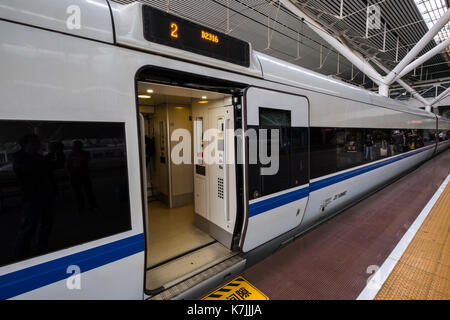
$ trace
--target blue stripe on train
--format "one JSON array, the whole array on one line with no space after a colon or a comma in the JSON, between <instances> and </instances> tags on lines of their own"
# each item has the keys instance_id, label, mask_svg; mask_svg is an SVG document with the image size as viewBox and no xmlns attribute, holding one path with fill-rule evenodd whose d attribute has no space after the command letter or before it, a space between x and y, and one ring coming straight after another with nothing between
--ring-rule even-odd
<instances>
[{"instance_id":1,"label":"blue stripe on train","mask_svg":"<svg viewBox=\"0 0 450 320\"><path fill-rule=\"evenodd\" d=\"M374 164L370 165L328 178L311 183L310 186L299 190L283 194L258 202L250 204L249 209L249 216L250 218L273 209L277 208L309 196L309 193L329 186L371 171L390 164L404 159L435 148L434 145L406 154L400 155L390 159Z\"/></svg>"},{"instance_id":2,"label":"blue stripe on train","mask_svg":"<svg viewBox=\"0 0 450 320\"><path fill-rule=\"evenodd\" d=\"M301 189L280 195L276 197L270 198L256 203L250 204L249 209L249 217L255 216L259 214L287 204L301 199L307 197L309 194L309 188L308 187Z\"/></svg>"},{"instance_id":3,"label":"blue stripe on train","mask_svg":"<svg viewBox=\"0 0 450 320\"><path fill-rule=\"evenodd\" d=\"M80 266L81 272L88 271L127 257L135 254L144 251L144 234L140 234L134 236L94 248L57 259L4 275L0 277L0 299L3 300L34 290L67 278L70 276L67 272L67 268L72 265Z\"/></svg>"}]
</instances>

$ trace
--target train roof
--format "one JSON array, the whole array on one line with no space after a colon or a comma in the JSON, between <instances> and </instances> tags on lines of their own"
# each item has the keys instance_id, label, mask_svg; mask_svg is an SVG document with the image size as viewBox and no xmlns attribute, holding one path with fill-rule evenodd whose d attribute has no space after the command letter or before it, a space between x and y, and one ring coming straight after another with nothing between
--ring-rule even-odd
<instances>
[{"instance_id":1,"label":"train roof","mask_svg":"<svg viewBox=\"0 0 450 320\"><path fill-rule=\"evenodd\" d=\"M423 116L435 117L434 114L410 105L404 102L395 100L342 81L333 78L290 63L258 52L253 52L260 60L265 80L274 81L308 90L365 103L400 111L405 111Z\"/></svg>"},{"instance_id":2,"label":"train roof","mask_svg":"<svg viewBox=\"0 0 450 320\"><path fill-rule=\"evenodd\" d=\"M155 52L178 58L182 55L183 59L198 63L200 56L202 64L214 67L303 89L352 100L400 111L408 112L427 117L434 117L434 114L402 102L388 98L358 87L256 51L252 50L250 45L250 67L245 67L231 63L168 47L163 45L151 43L143 38L142 3L138 2L124 5L104 0L42 0L38 1L20 0L11 1L0 0L0 18L22 23L77 36L113 44L118 44L150 52ZM78 10L83 16L82 27L77 28L75 16ZM69 23L73 23L72 28Z\"/></svg>"}]
</instances>

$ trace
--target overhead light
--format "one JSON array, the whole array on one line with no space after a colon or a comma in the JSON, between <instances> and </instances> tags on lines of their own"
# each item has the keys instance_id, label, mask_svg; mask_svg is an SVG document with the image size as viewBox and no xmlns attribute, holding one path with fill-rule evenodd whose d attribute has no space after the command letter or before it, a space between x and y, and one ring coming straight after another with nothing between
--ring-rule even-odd
<instances>
[{"instance_id":1,"label":"overhead light","mask_svg":"<svg viewBox=\"0 0 450 320\"><path fill-rule=\"evenodd\" d=\"M206 100L207 98L207 96L202 96L202 100Z\"/></svg>"},{"instance_id":2,"label":"overhead light","mask_svg":"<svg viewBox=\"0 0 450 320\"><path fill-rule=\"evenodd\" d=\"M154 94L154 90L152 89L148 89L147 92L148 93L152 94L153 92Z\"/></svg>"},{"instance_id":3,"label":"overhead light","mask_svg":"<svg viewBox=\"0 0 450 320\"><path fill-rule=\"evenodd\" d=\"M203 104L205 104L209 102L206 100L201 100L199 101L198 102L198 103Z\"/></svg>"},{"instance_id":4,"label":"overhead light","mask_svg":"<svg viewBox=\"0 0 450 320\"><path fill-rule=\"evenodd\" d=\"M151 96L149 95L138 95L138 98L143 99L151 99Z\"/></svg>"}]
</instances>

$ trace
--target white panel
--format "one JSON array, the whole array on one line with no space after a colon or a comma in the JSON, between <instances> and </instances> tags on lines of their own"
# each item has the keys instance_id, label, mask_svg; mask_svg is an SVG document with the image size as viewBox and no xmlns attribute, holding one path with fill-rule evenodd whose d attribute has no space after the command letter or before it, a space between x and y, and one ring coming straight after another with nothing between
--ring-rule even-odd
<instances>
[{"instance_id":1,"label":"white panel","mask_svg":"<svg viewBox=\"0 0 450 320\"><path fill-rule=\"evenodd\" d=\"M195 192L194 196L195 210L196 213L202 216L206 219L208 219L206 207L206 199L207 195L206 182L204 178L202 177L198 177L198 175L196 175L194 179L195 180L194 187Z\"/></svg>"},{"instance_id":2,"label":"white panel","mask_svg":"<svg viewBox=\"0 0 450 320\"><path fill-rule=\"evenodd\" d=\"M131 231L34 258L0 268L0 276L100 246L144 232L142 213L141 182L139 168L139 151L134 77L138 68L135 61L132 65L120 53L125 53L113 46L77 38L69 38L63 35L8 22L0 21L0 38L2 42L0 48L0 93L1 98L0 119L120 122L124 122L126 131L129 189L130 193ZM116 262L109 264L106 272L93 270L89 283L78 295L85 297L108 298L122 297L137 298L142 297L144 268L144 251L131 258L128 263ZM32 298L56 299L66 297L62 289L46 291L36 290Z\"/></svg>"},{"instance_id":3,"label":"white panel","mask_svg":"<svg viewBox=\"0 0 450 320\"><path fill-rule=\"evenodd\" d=\"M308 200L308 198L304 198L274 209L270 210L249 218L248 225L245 237L245 241L243 247L243 251L247 252L299 226L303 218ZM262 198L263 199L267 199L287 192L277 193L277 194ZM287 191L291 191L307 187L306 185L302 187L293 189Z\"/></svg>"},{"instance_id":4,"label":"white panel","mask_svg":"<svg viewBox=\"0 0 450 320\"><path fill-rule=\"evenodd\" d=\"M208 169L207 177L209 182L208 186L209 194L209 220L229 233L234 232L236 210L235 203L230 196L236 194L235 181L235 169L233 164L224 164L224 157L227 156L225 152L218 150L221 157L221 162L207 165ZM230 119L227 128L233 131L234 125L233 106L222 107L209 109L209 128L219 129L221 122L225 126L226 119ZM226 151L234 150L234 140L228 136L225 148Z\"/></svg>"},{"instance_id":5,"label":"white panel","mask_svg":"<svg viewBox=\"0 0 450 320\"><path fill-rule=\"evenodd\" d=\"M110 10L106 0L4 0L0 0L0 18L40 27L74 35L107 42L113 43L113 30Z\"/></svg>"},{"instance_id":6,"label":"white panel","mask_svg":"<svg viewBox=\"0 0 450 320\"><path fill-rule=\"evenodd\" d=\"M436 125L436 120L434 116L423 115L403 112L386 108L381 108L377 106L344 99L336 97L324 96L307 96L310 98L311 110L311 127L334 127L349 128L353 127L372 128L409 129L415 128L420 129L435 129Z\"/></svg>"},{"instance_id":7,"label":"white panel","mask_svg":"<svg viewBox=\"0 0 450 320\"><path fill-rule=\"evenodd\" d=\"M143 294L144 274L140 273L131 277L124 276L124 270L133 270L138 265L144 265L144 254L140 253L106 265L80 274L80 289L68 289L67 280L62 280L46 286L15 297L11 300L70 300L84 300L88 299L93 300L132 300L143 300Z\"/></svg>"},{"instance_id":8,"label":"white panel","mask_svg":"<svg viewBox=\"0 0 450 320\"><path fill-rule=\"evenodd\" d=\"M252 87L247 92L246 98L247 100L247 125L259 125L259 108L269 108L283 110L291 110L291 125L294 127L308 127L309 120L308 115L308 100L303 97L262 89Z\"/></svg>"}]
</instances>

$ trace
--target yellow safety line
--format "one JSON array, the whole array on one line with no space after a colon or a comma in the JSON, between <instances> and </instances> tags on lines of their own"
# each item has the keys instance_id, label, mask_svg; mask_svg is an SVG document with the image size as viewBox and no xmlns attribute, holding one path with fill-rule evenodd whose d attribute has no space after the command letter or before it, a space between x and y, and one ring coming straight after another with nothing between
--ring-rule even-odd
<instances>
[{"instance_id":1,"label":"yellow safety line","mask_svg":"<svg viewBox=\"0 0 450 320\"><path fill-rule=\"evenodd\" d=\"M449 183L420 228L375 298L377 300L410 300L414 299L423 300L450 300L450 240L449 236L450 228L450 183Z\"/></svg>"}]
</instances>

